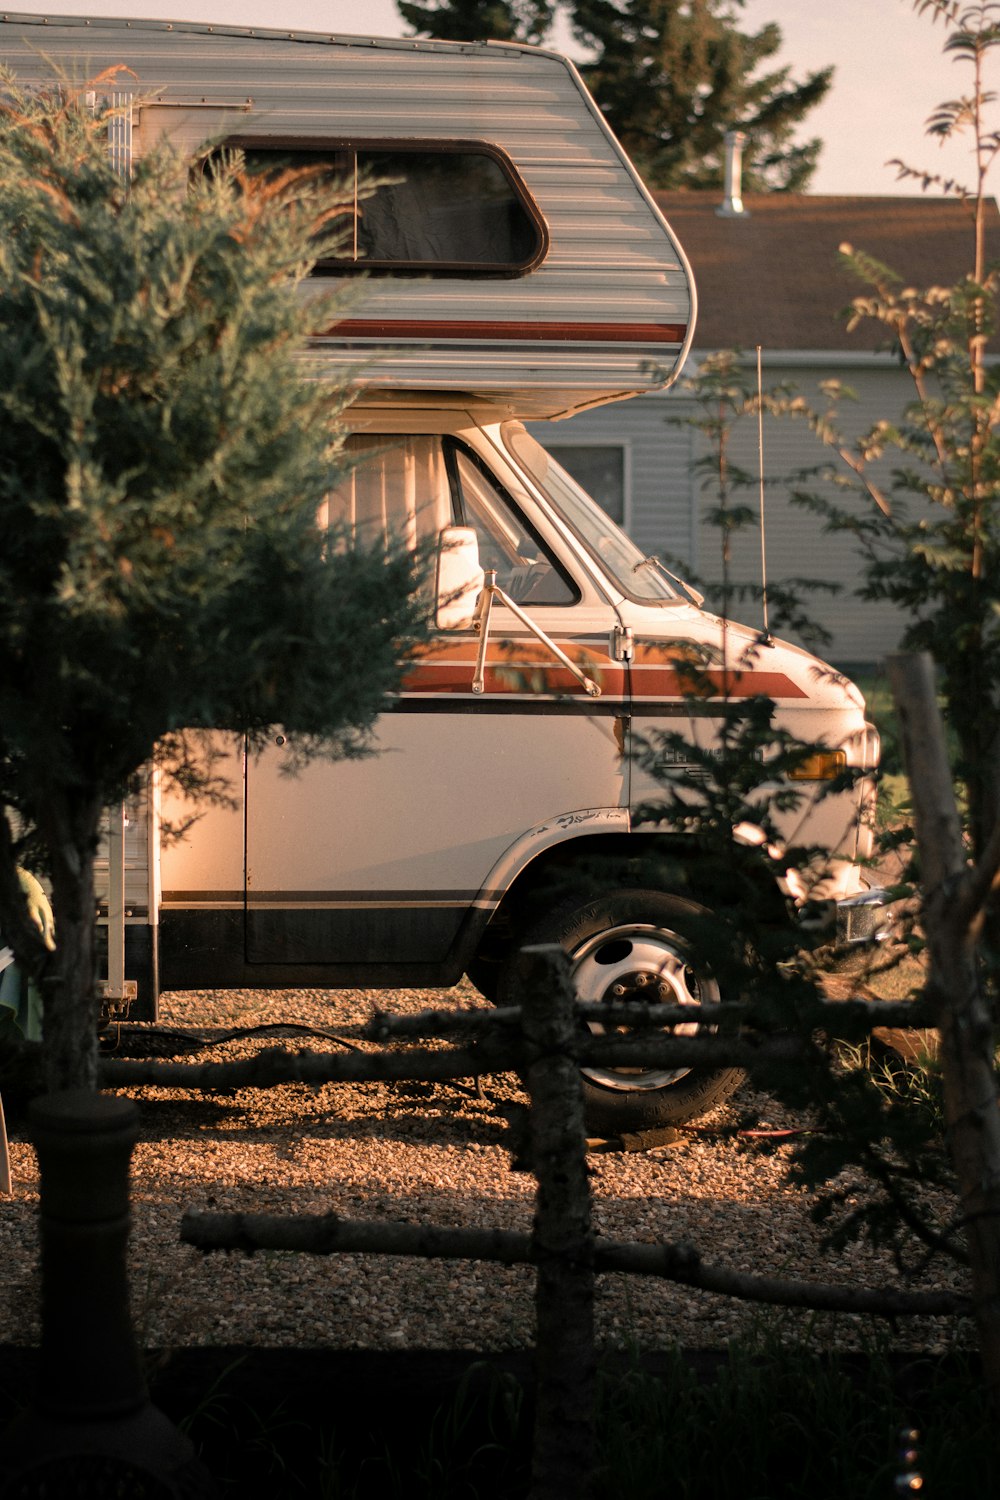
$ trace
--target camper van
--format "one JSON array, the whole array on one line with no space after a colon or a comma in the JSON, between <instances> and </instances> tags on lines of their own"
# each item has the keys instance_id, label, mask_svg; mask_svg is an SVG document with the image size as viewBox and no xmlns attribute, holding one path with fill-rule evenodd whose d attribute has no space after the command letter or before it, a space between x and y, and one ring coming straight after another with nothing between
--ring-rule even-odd
<instances>
[{"instance_id":1,"label":"camper van","mask_svg":"<svg viewBox=\"0 0 1000 1500\"><path fill-rule=\"evenodd\" d=\"M448 986L467 973L490 1000L517 994L517 955L525 942L561 941L582 999L648 997L689 1005L720 999L704 934L711 898L697 889L697 848L635 815L655 789L633 751L662 729L711 748L733 701L766 695L781 729L825 747L806 769L816 792L845 765L863 773L849 791L808 798L795 817L794 840L824 845L834 860L822 889L809 891L801 871L784 872L780 899L823 898L853 940L877 931L883 895L863 880L878 742L857 689L801 649L712 616L694 593L645 556L525 427L669 385L681 369L694 332L695 289L684 253L569 62L551 51L515 45L379 40L181 23L6 15L0 18L0 55L23 79L50 81L52 63L73 79L94 79L118 63L129 69L109 124L109 146L123 171L163 136L192 153L207 137L232 143L256 163L328 160L349 185L374 176L383 185L361 204L350 241L316 273L357 287L349 315L314 332L314 353L357 383L347 421L354 466L324 504L327 523L425 544L438 555L436 628L377 727L377 754L363 760L316 762L289 778L280 726L263 754L225 747L237 806L209 808L180 841L160 842L159 828L183 813L151 776L147 789L112 817L102 879L112 999L138 994L133 1014L153 1019L158 989ZM676 1070L589 1071L585 1081L593 1123L606 1131L691 1118L727 1096L738 1074ZM641 855L656 847L682 851L695 873L677 890L638 881ZM695 659L708 664L693 699L684 665Z\"/></svg>"}]
</instances>

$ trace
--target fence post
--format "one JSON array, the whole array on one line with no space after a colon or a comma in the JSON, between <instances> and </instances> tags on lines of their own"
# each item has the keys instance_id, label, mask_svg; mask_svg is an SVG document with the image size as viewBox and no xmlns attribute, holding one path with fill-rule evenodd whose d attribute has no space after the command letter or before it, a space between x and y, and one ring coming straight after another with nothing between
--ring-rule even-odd
<instances>
[{"instance_id":1,"label":"fence post","mask_svg":"<svg viewBox=\"0 0 1000 1500\"><path fill-rule=\"evenodd\" d=\"M592 1493L595 1445L594 1246L580 1075L573 1053L578 1024L565 954L556 944L524 948L522 1023L526 1047L526 1083L530 1097L529 1164L538 1182L532 1239L536 1264L536 1410L530 1500L584 1500Z\"/></svg>"},{"instance_id":2,"label":"fence post","mask_svg":"<svg viewBox=\"0 0 1000 1500\"><path fill-rule=\"evenodd\" d=\"M42 1257L42 1333L38 1387L34 1402L0 1437L0 1493L31 1499L57 1495L63 1500L79 1496L141 1495L207 1500L216 1492L189 1442L150 1401L130 1320L126 1258L129 1221L129 1164L137 1132L137 1111L133 1101L80 1089L43 1096L32 1103L29 1118L40 1167L40 1230Z\"/></svg>"}]
</instances>

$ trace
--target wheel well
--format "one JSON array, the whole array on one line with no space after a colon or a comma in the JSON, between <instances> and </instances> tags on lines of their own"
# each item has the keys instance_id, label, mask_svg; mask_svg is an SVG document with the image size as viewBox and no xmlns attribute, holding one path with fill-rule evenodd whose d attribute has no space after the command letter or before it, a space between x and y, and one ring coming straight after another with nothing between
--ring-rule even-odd
<instances>
[{"instance_id":1,"label":"wheel well","mask_svg":"<svg viewBox=\"0 0 1000 1500\"><path fill-rule=\"evenodd\" d=\"M543 900L557 901L570 894L598 893L612 882L619 887L632 886L665 889L715 908L745 902L751 891L760 909L778 919L785 912L785 899L772 876L762 867L756 852L733 844L725 861L685 837L660 834L583 835L543 851L520 872L482 933L476 957L488 963L497 961Z\"/></svg>"}]
</instances>

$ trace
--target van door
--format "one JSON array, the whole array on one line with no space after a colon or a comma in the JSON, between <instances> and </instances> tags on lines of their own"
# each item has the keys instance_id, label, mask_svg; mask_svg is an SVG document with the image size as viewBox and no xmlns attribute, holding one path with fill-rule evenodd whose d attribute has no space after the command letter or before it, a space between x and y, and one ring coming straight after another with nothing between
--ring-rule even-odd
<instances>
[{"instance_id":1,"label":"van door","mask_svg":"<svg viewBox=\"0 0 1000 1500\"><path fill-rule=\"evenodd\" d=\"M627 772L621 753L626 685L623 665L609 655L616 612L573 577L539 524L524 513L477 451L474 438L420 432L410 435L361 435L348 443L356 466L328 502L328 525L349 527L360 541L391 535L417 547L453 524L476 529L483 568L496 569L498 585L602 687L594 698L502 604L493 609L483 692L472 692L479 637L471 630L439 632L411 663L399 698L377 724L374 755L360 760L313 763L294 779L287 777L280 737L246 769L246 954L249 963L266 965L333 964L345 983L382 983L398 969L420 970L414 982L442 982L461 924L475 905L490 910L501 897L490 875L520 842L527 848L553 820L585 819L599 809L628 808ZM364 647L364 621L358 621L357 650Z\"/></svg>"}]
</instances>

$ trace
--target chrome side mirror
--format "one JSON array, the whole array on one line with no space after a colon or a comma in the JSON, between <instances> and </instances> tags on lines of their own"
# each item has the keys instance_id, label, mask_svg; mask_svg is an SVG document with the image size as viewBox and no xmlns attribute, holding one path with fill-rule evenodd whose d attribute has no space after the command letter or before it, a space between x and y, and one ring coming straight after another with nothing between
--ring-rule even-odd
<instances>
[{"instance_id":1,"label":"chrome side mirror","mask_svg":"<svg viewBox=\"0 0 1000 1500\"><path fill-rule=\"evenodd\" d=\"M476 604L485 582L484 572L480 564L477 534L472 527L450 526L440 532L438 540L436 580L436 627L442 630L472 629Z\"/></svg>"}]
</instances>

